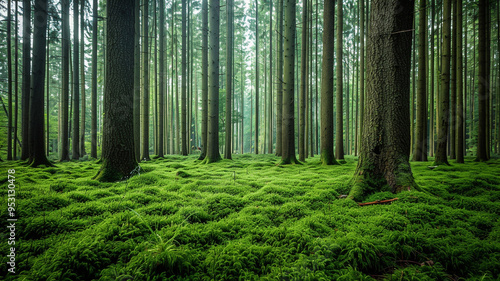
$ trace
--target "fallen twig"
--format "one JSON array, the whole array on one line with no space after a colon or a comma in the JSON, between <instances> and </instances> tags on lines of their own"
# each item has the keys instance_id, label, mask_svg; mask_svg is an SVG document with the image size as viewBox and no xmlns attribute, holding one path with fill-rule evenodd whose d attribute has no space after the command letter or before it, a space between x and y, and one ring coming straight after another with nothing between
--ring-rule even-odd
<instances>
[{"instance_id":1,"label":"fallen twig","mask_svg":"<svg viewBox=\"0 0 500 281\"><path fill-rule=\"evenodd\" d=\"M371 205L378 204L384 204L389 203L393 201L398 200L398 198L394 198L392 199L382 200L378 200L371 202L362 203L358 203L359 206Z\"/></svg>"}]
</instances>

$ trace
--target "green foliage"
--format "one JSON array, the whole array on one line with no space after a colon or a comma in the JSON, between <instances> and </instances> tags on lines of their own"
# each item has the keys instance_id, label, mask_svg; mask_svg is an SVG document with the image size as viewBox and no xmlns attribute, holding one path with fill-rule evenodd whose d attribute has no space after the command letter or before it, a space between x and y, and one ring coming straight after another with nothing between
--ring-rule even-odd
<instances>
[{"instance_id":1,"label":"green foliage","mask_svg":"<svg viewBox=\"0 0 500 281\"><path fill-rule=\"evenodd\" d=\"M441 166L433 170L427 168L431 163L411 163L416 182L422 189L393 194L389 192L375 192L364 199L370 201L399 198L391 204L360 207L354 200L338 198L350 191L349 183L356 166L355 159L348 156L344 165L323 166L318 155L301 165L276 166L280 159L270 155L233 155L233 161L222 160L209 166L200 165L195 157L168 156L141 164L141 174L122 182L102 183L91 179L101 166L90 161L59 163L57 168L30 169L17 162L1 163L2 168L15 166L20 188L16 190L19 232L16 243L17 279L22 280L395 280L498 280L500 276L500 224L498 218L500 206L500 190L499 159L477 164L468 158L465 165ZM2 263L0 267L0 279L13 280L6 274L8 264ZM1 243L0 252L8 252L9 244ZM0 217L7 220L6 208L1 208ZM8 204L4 196L1 204Z\"/></svg>"}]
</instances>

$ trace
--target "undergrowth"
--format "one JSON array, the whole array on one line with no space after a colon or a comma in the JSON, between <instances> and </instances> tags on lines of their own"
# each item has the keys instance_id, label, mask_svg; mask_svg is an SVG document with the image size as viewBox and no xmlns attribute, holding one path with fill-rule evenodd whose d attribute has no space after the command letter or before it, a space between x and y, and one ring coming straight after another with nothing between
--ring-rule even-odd
<instances>
[{"instance_id":1,"label":"undergrowth","mask_svg":"<svg viewBox=\"0 0 500 281\"><path fill-rule=\"evenodd\" d=\"M0 280L19 280L498 280L500 275L500 159L478 164L468 158L465 165L440 166L432 170L427 167L433 162L411 163L415 179L424 192L410 191L395 195L387 192L371 194L364 201L400 198L389 205L358 206L354 201L340 198L349 192L348 183L354 172L357 159L347 156L347 163L339 166L321 166L319 157L309 158L304 165L277 166L279 159L270 155L233 155L233 159L207 165L201 164L194 155L188 157L172 156L141 163L141 174L122 182L102 183L92 180L100 165L92 161L59 163L51 168L27 168L20 162L2 162L0 183L6 186L6 169L16 168L16 211L19 217L16 227L16 275L7 274L8 233L2 230ZM7 199L4 192L0 214L2 221L7 221Z\"/></svg>"}]
</instances>

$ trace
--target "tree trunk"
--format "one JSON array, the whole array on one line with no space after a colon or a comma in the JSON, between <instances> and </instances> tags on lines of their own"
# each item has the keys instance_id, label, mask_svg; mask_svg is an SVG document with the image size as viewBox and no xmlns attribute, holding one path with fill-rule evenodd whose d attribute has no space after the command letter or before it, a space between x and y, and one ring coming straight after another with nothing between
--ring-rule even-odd
<instances>
[{"instance_id":1,"label":"tree trunk","mask_svg":"<svg viewBox=\"0 0 500 281\"><path fill-rule=\"evenodd\" d=\"M452 18L453 24L452 35L451 58L451 67L450 90L450 108L451 114L449 128L450 126L449 143L450 159L456 159L456 137L457 101L457 27L457 1L452 1L452 5L453 13Z\"/></svg>"},{"instance_id":2,"label":"tree trunk","mask_svg":"<svg viewBox=\"0 0 500 281\"><path fill-rule=\"evenodd\" d=\"M282 144L283 140L282 136L283 110L283 0L279 0L279 3L277 11L277 23L278 29L277 38L278 36L277 45L277 73L276 108L276 156L282 156Z\"/></svg>"},{"instance_id":3,"label":"tree trunk","mask_svg":"<svg viewBox=\"0 0 500 281\"><path fill-rule=\"evenodd\" d=\"M69 161L69 115L68 111L69 109L69 53L70 36L69 17L69 0L62 0L62 64L61 68L62 74L62 80L61 107L62 111L61 118L61 142L61 152L60 161Z\"/></svg>"},{"instance_id":4,"label":"tree trunk","mask_svg":"<svg viewBox=\"0 0 500 281\"><path fill-rule=\"evenodd\" d=\"M22 143L21 160L25 160L29 158L29 147L28 143L29 137L29 110L30 106L29 103L30 99L31 61L30 50L31 52L31 7L30 0L23 0L23 42L22 46L23 50L22 61L22 102L21 106L22 112L22 131L21 133Z\"/></svg>"},{"instance_id":5,"label":"tree trunk","mask_svg":"<svg viewBox=\"0 0 500 281\"><path fill-rule=\"evenodd\" d=\"M416 136L415 149L413 153L413 161L427 161L427 151L426 147L427 139L427 85L426 77L427 79L426 60L426 46L428 42L425 31L427 28L427 0L420 0L419 15L418 44L418 78L416 122Z\"/></svg>"},{"instance_id":6,"label":"tree trunk","mask_svg":"<svg viewBox=\"0 0 500 281\"><path fill-rule=\"evenodd\" d=\"M430 74L431 79L430 86L430 97L429 101L430 105L429 112L430 117L429 124L429 154L432 158L434 155L434 131L435 133L434 119L435 119L434 115L435 109L434 111L435 97L434 93L435 91L434 79L435 73L434 75L435 65L434 47L435 35L435 29L434 25L435 21L435 0L430 0L432 1L431 18L431 36L430 41L431 45Z\"/></svg>"},{"instance_id":7,"label":"tree trunk","mask_svg":"<svg viewBox=\"0 0 500 281\"><path fill-rule=\"evenodd\" d=\"M219 151L219 35L220 19L219 14L220 4L220 0L210 0L210 22L209 20L210 28L209 38L210 42L210 58L211 62L209 72L209 89L208 112L208 123L207 154L204 161L206 163L218 162L221 159Z\"/></svg>"},{"instance_id":8,"label":"tree trunk","mask_svg":"<svg viewBox=\"0 0 500 281\"><path fill-rule=\"evenodd\" d=\"M337 55L336 57L337 61L336 80L336 143L336 158L342 162L344 162L343 133L343 76L343 35L343 1L338 1L337 18L337 42L336 51Z\"/></svg>"},{"instance_id":9,"label":"tree trunk","mask_svg":"<svg viewBox=\"0 0 500 281\"><path fill-rule=\"evenodd\" d=\"M93 0L93 12L92 35L92 74L91 97L91 158L97 158L97 27L98 13L97 0ZM137 2L140 0L136 0Z\"/></svg>"},{"instance_id":10,"label":"tree trunk","mask_svg":"<svg viewBox=\"0 0 500 281\"><path fill-rule=\"evenodd\" d=\"M72 96L73 100L73 114L72 149L72 159L80 159L80 147L79 143L80 137L79 133L80 133L79 127L80 123L80 111L79 76L79 19L79 3L78 5L79 0L73 0L73 7L74 11L73 16L73 39L74 43L73 50L73 92Z\"/></svg>"},{"instance_id":11,"label":"tree trunk","mask_svg":"<svg viewBox=\"0 0 500 281\"><path fill-rule=\"evenodd\" d=\"M409 162L410 141L409 110L411 54L411 33L414 10L414 1L382 0L373 0L371 8L372 20L367 45L367 84L366 107L359 162L353 180L353 185L349 197L358 200L368 193L382 191L390 191L395 193L417 187L414 181Z\"/></svg>"},{"instance_id":12,"label":"tree trunk","mask_svg":"<svg viewBox=\"0 0 500 281\"><path fill-rule=\"evenodd\" d=\"M294 119L294 73L295 51L296 23L295 15L296 11L296 0L284 0L285 4L285 10L284 14L285 20L284 47L284 79L283 90L282 135L282 159L281 164L292 164L299 163L296 158L295 152Z\"/></svg>"},{"instance_id":13,"label":"tree trunk","mask_svg":"<svg viewBox=\"0 0 500 281\"><path fill-rule=\"evenodd\" d=\"M255 0L256 16L256 27L255 31L256 43L256 72L255 101L255 113L256 111L255 118L255 154L258 154L259 152L258 148L259 144L259 116L260 112L259 111L259 40L258 23L259 19L258 14L258 0Z\"/></svg>"},{"instance_id":14,"label":"tree trunk","mask_svg":"<svg viewBox=\"0 0 500 281\"><path fill-rule=\"evenodd\" d=\"M273 69L273 56L272 47L273 37L272 22L273 2L269 0L269 15L270 19L269 23L270 29L269 52L269 59L270 63L269 70L269 85L268 108L268 153L271 154L273 149L273 112L272 108L273 100L273 75L272 77Z\"/></svg>"},{"instance_id":15,"label":"tree trunk","mask_svg":"<svg viewBox=\"0 0 500 281\"><path fill-rule=\"evenodd\" d=\"M205 158L207 151L207 141L208 133L207 135L208 125L208 7L207 0L202 0L202 52L202 66L201 70L202 76L202 84L201 88L202 92L202 113L201 136L201 152L200 156L197 160L202 160Z\"/></svg>"},{"instance_id":16,"label":"tree trunk","mask_svg":"<svg viewBox=\"0 0 500 281\"><path fill-rule=\"evenodd\" d=\"M302 23L302 35L301 58L301 79L300 83L299 116L299 161L305 161L306 151L306 110L307 88L307 65L308 57L307 59L308 37L308 0L303 0Z\"/></svg>"},{"instance_id":17,"label":"tree trunk","mask_svg":"<svg viewBox=\"0 0 500 281\"><path fill-rule=\"evenodd\" d=\"M182 35L181 62L182 66L181 71L181 155L187 155L187 119L187 99L186 95L187 87L187 56L186 25L187 12L186 9L186 0L182 0Z\"/></svg>"},{"instance_id":18,"label":"tree trunk","mask_svg":"<svg viewBox=\"0 0 500 281\"><path fill-rule=\"evenodd\" d=\"M47 16L47 0L35 0L35 12L37 24L34 25L33 48L33 63L32 82L33 90L31 94L30 107L30 118L31 122L29 138L30 146L32 150L30 154L30 167L37 167L41 165L53 166L47 159L45 151L44 124L44 95L46 48Z\"/></svg>"},{"instance_id":19,"label":"tree trunk","mask_svg":"<svg viewBox=\"0 0 500 281\"><path fill-rule=\"evenodd\" d=\"M106 58L107 70L106 76L108 85L104 94L104 113L103 135L102 166L95 178L101 181L114 181L129 178L138 166L135 157L133 127L134 69L134 0L108 0L107 19L107 46L108 54Z\"/></svg>"},{"instance_id":20,"label":"tree trunk","mask_svg":"<svg viewBox=\"0 0 500 281\"><path fill-rule=\"evenodd\" d=\"M478 112L479 117L478 132L478 139L476 161L489 161L487 150L488 150L487 129L488 131L487 122L487 103L489 87L489 78L487 74L487 52L486 48L487 42L486 43L487 35L487 16L488 0L479 0L479 29L478 44L479 54L478 93L478 101L479 105Z\"/></svg>"},{"instance_id":21,"label":"tree trunk","mask_svg":"<svg viewBox=\"0 0 500 281\"><path fill-rule=\"evenodd\" d=\"M141 73L140 58L141 54L140 45L140 0L134 0L134 100L133 98L134 105L133 109L134 123L134 145L135 157L136 161L140 161L141 157L141 132L140 128L141 120L140 104L141 96L141 92L140 77Z\"/></svg>"},{"instance_id":22,"label":"tree trunk","mask_svg":"<svg viewBox=\"0 0 500 281\"><path fill-rule=\"evenodd\" d=\"M462 1L457 1L456 5L457 17L456 25L457 33L457 97L456 120L456 163L464 163L464 114L463 83L463 76L462 45Z\"/></svg>"},{"instance_id":23,"label":"tree trunk","mask_svg":"<svg viewBox=\"0 0 500 281\"><path fill-rule=\"evenodd\" d=\"M360 0L361 17L360 22L360 35L361 39L360 48L360 74L359 72L360 78L360 92L359 97L360 95L359 106L359 131L358 136L359 134L358 140L359 139L358 145L360 144L363 136L362 135L364 124L365 99L365 6L365 0Z\"/></svg>"},{"instance_id":24,"label":"tree trunk","mask_svg":"<svg viewBox=\"0 0 500 281\"><path fill-rule=\"evenodd\" d=\"M323 49L321 97L321 161L323 165L339 164L335 159L333 138L334 140L333 119L333 93L334 89L333 85L334 47L334 39L335 35L334 28L335 22L334 18L335 14L335 5L334 1L324 0L324 7Z\"/></svg>"},{"instance_id":25,"label":"tree trunk","mask_svg":"<svg viewBox=\"0 0 500 281\"><path fill-rule=\"evenodd\" d=\"M439 165L444 164L448 165L447 154L447 138L449 122L449 110L450 74L450 47L451 39L450 41L451 31L451 0L444 0L443 13L443 35L441 73L441 87L438 100L439 114L438 134L436 155L434 164Z\"/></svg>"},{"instance_id":26,"label":"tree trunk","mask_svg":"<svg viewBox=\"0 0 500 281\"><path fill-rule=\"evenodd\" d=\"M142 25L142 38L143 36L142 45L142 52L143 58L142 62L143 66L142 73L143 77L142 78L142 90L141 97L142 101L141 116L142 119L141 126L142 133L141 138L141 160L146 161L150 160L149 151L149 109L150 105L149 90L149 35L148 19L149 15L148 10L148 0L143 4Z\"/></svg>"},{"instance_id":27,"label":"tree trunk","mask_svg":"<svg viewBox=\"0 0 500 281\"><path fill-rule=\"evenodd\" d=\"M85 54L84 50L85 44L84 38L85 26L84 27L85 21L85 1L81 1L81 5L80 32L81 40L80 51L81 55L80 60L81 85L81 114L80 133L79 131L80 137L80 146L79 150L80 156L86 155L85 146L85 139L86 105L85 80Z\"/></svg>"},{"instance_id":28,"label":"tree trunk","mask_svg":"<svg viewBox=\"0 0 500 281\"><path fill-rule=\"evenodd\" d=\"M158 128L158 149L157 153L158 157L163 157L165 153L164 150L164 119L165 115L164 111L165 93L165 68L164 63L165 55L164 57L165 49L164 45L165 41L165 0L159 0L160 18L159 27L159 75L159 96L158 101L159 105Z\"/></svg>"},{"instance_id":29,"label":"tree trunk","mask_svg":"<svg viewBox=\"0 0 500 281\"><path fill-rule=\"evenodd\" d=\"M233 38L234 34L233 27L234 16L233 15L234 5L232 0L227 0L227 26L226 49L226 88L225 129L225 146L224 159L232 159L231 155L232 147L232 113L232 89L233 87L232 82L233 74L232 70L233 60Z\"/></svg>"},{"instance_id":30,"label":"tree trunk","mask_svg":"<svg viewBox=\"0 0 500 281\"><path fill-rule=\"evenodd\" d=\"M13 113L12 102L13 104L12 97L13 92L12 61L12 57L11 53L12 49L11 44L11 0L7 0L7 17L6 21L7 29L7 57L8 87L8 113L7 136L7 160L13 160L12 153L12 143L13 135L12 137L13 129Z\"/></svg>"}]
</instances>

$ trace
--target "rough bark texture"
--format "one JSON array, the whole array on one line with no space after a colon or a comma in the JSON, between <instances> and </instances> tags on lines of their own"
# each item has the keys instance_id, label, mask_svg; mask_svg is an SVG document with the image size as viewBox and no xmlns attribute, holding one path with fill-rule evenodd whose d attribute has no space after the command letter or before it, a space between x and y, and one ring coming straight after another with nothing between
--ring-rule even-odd
<instances>
[{"instance_id":1,"label":"rough bark texture","mask_svg":"<svg viewBox=\"0 0 500 281\"><path fill-rule=\"evenodd\" d=\"M104 95L103 143L102 158L102 166L95 178L101 181L115 181L130 177L132 172L137 168L137 162L135 158L133 130L134 64L134 0L108 0L107 19L107 38L106 42L108 53L106 59L107 66L106 71L107 86Z\"/></svg>"},{"instance_id":2,"label":"rough bark texture","mask_svg":"<svg viewBox=\"0 0 500 281\"><path fill-rule=\"evenodd\" d=\"M219 36L220 18L219 16L220 0L210 0L210 21L209 19L210 29L209 35L210 53L209 80L208 107L208 127L207 150L207 154L204 161L206 163L218 162L221 159L219 151Z\"/></svg>"},{"instance_id":3,"label":"rough bark texture","mask_svg":"<svg viewBox=\"0 0 500 281\"><path fill-rule=\"evenodd\" d=\"M307 67L308 31L308 0L303 0L302 23L302 31L301 64L301 75L300 88L299 111L299 152L299 161L305 161L306 151L306 112L307 78Z\"/></svg>"},{"instance_id":4,"label":"rough bark texture","mask_svg":"<svg viewBox=\"0 0 500 281\"><path fill-rule=\"evenodd\" d=\"M7 136L7 160L13 160L12 155L13 124L13 120L12 97L13 91L12 62L12 58L11 51L12 53L11 40L11 0L7 0L7 19L6 17L7 35L7 61L8 83L7 81L8 87L8 113Z\"/></svg>"},{"instance_id":5,"label":"rough bark texture","mask_svg":"<svg viewBox=\"0 0 500 281\"><path fill-rule=\"evenodd\" d=\"M62 0L62 64L61 68L62 74L61 107L61 133L60 138L61 148L61 152L60 161L66 161L70 160L69 155L69 108L69 44L70 38L69 15L69 0Z\"/></svg>"},{"instance_id":6,"label":"rough bark texture","mask_svg":"<svg viewBox=\"0 0 500 281\"><path fill-rule=\"evenodd\" d=\"M45 151L44 124L44 95L46 51L47 12L47 0L35 0L35 15L33 43L33 62L32 83L33 89L31 95L30 106L30 118L31 122L29 138L31 150L30 163L30 167L36 167L40 165L53 166L47 159Z\"/></svg>"},{"instance_id":7,"label":"rough bark texture","mask_svg":"<svg viewBox=\"0 0 500 281\"><path fill-rule=\"evenodd\" d=\"M324 7L323 51L321 97L321 161L323 165L339 164L335 159L333 138L334 136L333 121L333 93L334 89L333 85L334 45L334 23L335 4L333 1L325 0Z\"/></svg>"},{"instance_id":8,"label":"rough bark texture","mask_svg":"<svg viewBox=\"0 0 500 281\"><path fill-rule=\"evenodd\" d=\"M256 15L256 27L255 31L256 43L256 70L255 83L256 81L255 90L255 142L254 144L255 154L259 154L259 113L260 115L259 108L259 39L258 24L259 20L258 13L258 0L255 1Z\"/></svg>"},{"instance_id":9,"label":"rough bark texture","mask_svg":"<svg viewBox=\"0 0 500 281\"><path fill-rule=\"evenodd\" d=\"M343 1L338 1L337 18L337 46L336 51L337 55L336 57L337 61L336 72L336 158L339 160L344 161L343 126L343 76L342 78L343 72Z\"/></svg>"},{"instance_id":10,"label":"rough bark texture","mask_svg":"<svg viewBox=\"0 0 500 281\"><path fill-rule=\"evenodd\" d=\"M134 105L133 109L134 123L134 148L136 160L140 161L141 146L140 145L141 138L140 123L140 101L141 95L140 74L140 32L140 16L139 18L140 10L140 0L135 0L134 3L134 100L133 98Z\"/></svg>"},{"instance_id":11,"label":"rough bark texture","mask_svg":"<svg viewBox=\"0 0 500 281\"><path fill-rule=\"evenodd\" d=\"M97 25L98 13L97 0L93 0L93 12L92 35L92 73L91 96L91 158L97 158Z\"/></svg>"},{"instance_id":12,"label":"rough bark texture","mask_svg":"<svg viewBox=\"0 0 500 281\"><path fill-rule=\"evenodd\" d=\"M269 70L269 85L268 106L267 104L268 110L268 130L269 134L268 147L268 153L271 154L273 147L273 112L272 108L273 98L273 56L272 45L273 39L272 20L273 2L269 0L269 15L270 19L269 23L270 29L269 34L270 38L269 45L269 59L270 63Z\"/></svg>"},{"instance_id":13,"label":"rough bark texture","mask_svg":"<svg viewBox=\"0 0 500 281\"><path fill-rule=\"evenodd\" d=\"M277 21L278 29L277 38L278 36L277 45L278 43L277 52L277 76L276 105L276 156L282 156L282 127L283 105L283 0L280 0L277 11Z\"/></svg>"},{"instance_id":14,"label":"rough bark texture","mask_svg":"<svg viewBox=\"0 0 500 281\"><path fill-rule=\"evenodd\" d=\"M487 74L487 54L486 50L487 26L486 18L488 0L479 0L479 21L478 52L479 56L478 91L479 114L478 133L478 139L476 161L485 161L489 160L487 150L488 150L487 143L488 143L487 138L487 103L489 87L489 78Z\"/></svg>"},{"instance_id":15,"label":"rough bark texture","mask_svg":"<svg viewBox=\"0 0 500 281\"><path fill-rule=\"evenodd\" d=\"M225 116L225 146L224 159L231 159L232 143L232 92L233 84L232 86L233 72L233 37L234 33L233 28L233 0L227 0L227 26L226 49L226 101L225 99L226 104L225 109L226 109Z\"/></svg>"},{"instance_id":16,"label":"rough bark texture","mask_svg":"<svg viewBox=\"0 0 500 281\"><path fill-rule=\"evenodd\" d=\"M298 163L295 153L294 128L294 71L295 49L296 23L295 15L296 9L296 0L284 0L285 8L284 16L285 18L284 48L284 72L283 95L282 146L282 159L281 164L293 164Z\"/></svg>"},{"instance_id":17,"label":"rough bark texture","mask_svg":"<svg viewBox=\"0 0 500 281\"><path fill-rule=\"evenodd\" d=\"M85 29L85 0L80 2L81 7L80 24L80 42L81 40L80 49L81 56L80 59L80 72L81 78L80 76L81 88L81 109L80 130L79 134L80 140L79 144L80 144L79 150L80 156L86 155L85 144L85 139L86 117L86 103L85 80L85 43L84 39L85 33L84 35Z\"/></svg>"},{"instance_id":18,"label":"rough bark texture","mask_svg":"<svg viewBox=\"0 0 500 281\"><path fill-rule=\"evenodd\" d=\"M80 110L79 103L80 105L79 80L79 35L78 37L79 29L79 7L78 0L73 0L73 42L74 40L73 47L73 92L72 96L73 100L73 109L72 146L72 159L79 159L80 155L79 136L80 114Z\"/></svg>"},{"instance_id":19,"label":"rough bark texture","mask_svg":"<svg viewBox=\"0 0 500 281\"><path fill-rule=\"evenodd\" d=\"M457 32L457 92L456 127L456 163L464 163L464 109L463 86L463 67L462 48L463 46L462 42L463 38L462 27L462 1L457 1L457 26L456 24Z\"/></svg>"},{"instance_id":20,"label":"rough bark texture","mask_svg":"<svg viewBox=\"0 0 500 281\"><path fill-rule=\"evenodd\" d=\"M366 108L359 162L352 182L353 184L349 197L358 200L368 193L384 190L388 190L394 193L416 187L409 163L410 139L409 101L410 93L410 81L411 35L414 7L414 1L385 0L373 0L371 8L371 24L367 44L367 81Z\"/></svg>"},{"instance_id":21,"label":"rough bark texture","mask_svg":"<svg viewBox=\"0 0 500 281\"><path fill-rule=\"evenodd\" d=\"M142 53L143 57L142 64L143 69L142 70L142 88L141 97L142 101L141 114L141 156L141 160L146 161L150 160L149 151L149 108L150 104L149 89L149 40L148 33L149 35L148 18L149 15L148 10L148 6L149 4L146 0L143 7L142 21L143 19L142 28L142 38L143 36L142 45Z\"/></svg>"},{"instance_id":22,"label":"rough bark texture","mask_svg":"<svg viewBox=\"0 0 500 281\"><path fill-rule=\"evenodd\" d=\"M450 113L449 134L448 147L450 159L456 159L456 117L457 95L457 30L456 26L457 22L457 1L452 1L452 27L453 25L451 40L452 38L451 51L451 56L450 61L451 67L450 90Z\"/></svg>"},{"instance_id":23,"label":"rough bark texture","mask_svg":"<svg viewBox=\"0 0 500 281\"><path fill-rule=\"evenodd\" d=\"M203 160L205 158L207 150L208 112L208 5L207 0L202 0L202 62L202 66L201 70L202 74L202 113L201 136L201 152L199 160Z\"/></svg>"},{"instance_id":24,"label":"rough bark texture","mask_svg":"<svg viewBox=\"0 0 500 281\"><path fill-rule=\"evenodd\" d=\"M364 125L365 91L365 0L360 0L360 48L360 91L359 96L360 94L359 103L359 131L358 146L362 137L362 133Z\"/></svg>"},{"instance_id":25,"label":"rough bark texture","mask_svg":"<svg viewBox=\"0 0 500 281\"><path fill-rule=\"evenodd\" d=\"M30 54L31 48L31 9L30 0L23 0L23 42L22 47L23 51L22 60L22 105L21 103L22 111L22 142L21 160L25 160L29 158L29 147L28 143L29 137L29 98L30 100L31 60Z\"/></svg>"},{"instance_id":26,"label":"rough bark texture","mask_svg":"<svg viewBox=\"0 0 500 281\"><path fill-rule=\"evenodd\" d=\"M182 31L181 38L182 36L181 59L181 114L181 155L188 155L187 146L188 141L187 138L187 76L187 52L186 17L187 19L186 2L188 0L182 0Z\"/></svg>"},{"instance_id":27,"label":"rough bark texture","mask_svg":"<svg viewBox=\"0 0 500 281\"><path fill-rule=\"evenodd\" d=\"M158 102L159 107L158 122L158 149L157 154L160 158L164 156L164 120L165 114L164 110L165 90L165 76L164 57L165 47L164 49L165 35L165 0L159 0L159 5L160 13L159 15L160 19L159 42L160 40L159 47L159 88L158 95L159 93Z\"/></svg>"},{"instance_id":28,"label":"rough bark texture","mask_svg":"<svg viewBox=\"0 0 500 281\"><path fill-rule=\"evenodd\" d=\"M427 141L427 85L426 54L426 44L428 43L425 31L427 28L427 0L420 0L419 15L418 44L418 76L417 95L416 127L416 132L415 149L413 153L413 161L427 161L427 151L426 147Z\"/></svg>"},{"instance_id":29,"label":"rough bark texture","mask_svg":"<svg viewBox=\"0 0 500 281\"><path fill-rule=\"evenodd\" d=\"M447 138L449 122L449 103L450 81L450 47L451 39L450 41L451 29L451 0L444 0L443 7L443 39L441 56L442 54L441 73L441 88L439 94L438 104L439 118L437 118L438 122L438 132L436 153L434 165L439 165L444 164L448 165L447 154Z\"/></svg>"}]
</instances>

